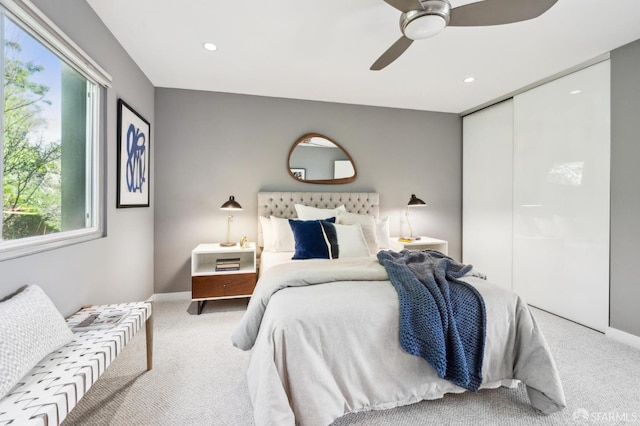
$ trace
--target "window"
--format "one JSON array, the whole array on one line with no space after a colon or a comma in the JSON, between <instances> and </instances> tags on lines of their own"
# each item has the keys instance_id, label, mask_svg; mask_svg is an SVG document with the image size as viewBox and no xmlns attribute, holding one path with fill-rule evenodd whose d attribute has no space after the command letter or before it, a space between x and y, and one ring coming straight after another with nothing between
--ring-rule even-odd
<instances>
[{"instance_id":1,"label":"window","mask_svg":"<svg viewBox=\"0 0 640 426\"><path fill-rule=\"evenodd\" d=\"M101 172L99 168L99 119L102 115L100 97L110 78L44 16L34 8L14 0L3 1L0 10L0 36L2 51L0 66L4 80L0 93L3 106L1 119L2 135L0 142L2 165L0 175L2 202L2 227L0 235L0 259L5 259L102 236Z\"/></svg>"}]
</instances>

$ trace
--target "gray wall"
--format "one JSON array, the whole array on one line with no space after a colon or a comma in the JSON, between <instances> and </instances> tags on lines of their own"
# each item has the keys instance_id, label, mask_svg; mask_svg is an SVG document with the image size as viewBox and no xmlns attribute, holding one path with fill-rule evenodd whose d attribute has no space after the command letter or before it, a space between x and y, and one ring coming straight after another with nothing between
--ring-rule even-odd
<instances>
[{"instance_id":1,"label":"gray wall","mask_svg":"<svg viewBox=\"0 0 640 426\"><path fill-rule=\"evenodd\" d=\"M610 327L640 336L640 275L637 270L640 257L640 163L640 85L638 78L640 71L640 40L613 51L611 55L612 91L611 113L612 117L611 160L611 214L610 273Z\"/></svg>"},{"instance_id":2,"label":"gray wall","mask_svg":"<svg viewBox=\"0 0 640 426\"><path fill-rule=\"evenodd\" d=\"M392 235L399 235L405 206L413 192L430 206L411 212L411 224L415 233L449 240L450 255L460 259L461 241L461 119L455 114L438 113L219 93L157 88L156 96L155 263L155 293L190 291L190 252L198 243L222 241L226 238L226 214L218 209L231 194L245 209L235 214L230 237L237 241L244 235L255 241L257 233L257 192L262 191L376 191L381 194L381 216L391 216ZM358 174L356 181L345 185L316 185L297 182L288 175L287 155L292 144L302 135L311 132L322 133L343 146L354 159Z\"/></svg>"},{"instance_id":3,"label":"gray wall","mask_svg":"<svg viewBox=\"0 0 640 426\"><path fill-rule=\"evenodd\" d=\"M107 178L106 203L108 230L107 237L92 241L16 259L0 262L0 299L26 284L37 284L43 288L64 315L70 314L86 304L98 304L146 299L153 293L153 208L125 209L116 209L116 98L121 97L154 125L154 88L84 0L32 0L59 28L113 76L113 87L108 90L106 130L107 134L106 147ZM154 171L153 161L154 148L152 141L152 175Z\"/></svg>"}]
</instances>

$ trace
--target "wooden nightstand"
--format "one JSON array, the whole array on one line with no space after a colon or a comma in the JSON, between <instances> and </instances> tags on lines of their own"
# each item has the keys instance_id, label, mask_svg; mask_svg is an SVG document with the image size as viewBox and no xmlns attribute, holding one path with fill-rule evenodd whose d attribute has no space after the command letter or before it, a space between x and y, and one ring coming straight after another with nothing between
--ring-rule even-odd
<instances>
[{"instance_id":1,"label":"wooden nightstand","mask_svg":"<svg viewBox=\"0 0 640 426\"><path fill-rule=\"evenodd\" d=\"M201 244L192 250L191 259L192 291L192 301L198 301L198 314L201 314L204 305L207 300L229 299L236 298L251 297L256 284L256 252L255 243L249 243L247 248L240 248L240 246L224 247L217 243ZM232 263L237 262L240 266L226 270L216 270L216 265L221 259L225 259Z\"/></svg>"},{"instance_id":2,"label":"wooden nightstand","mask_svg":"<svg viewBox=\"0 0 640 426\"><path fill-rule=\"evenodd\" d=\"M402 246L402 248L410 250L423 250L427 249L436 250L448 256L448 241L423 236L418 239L411 242L404 242L395 237L394 244L398 244Z\"/></svg>"}]
</instances>

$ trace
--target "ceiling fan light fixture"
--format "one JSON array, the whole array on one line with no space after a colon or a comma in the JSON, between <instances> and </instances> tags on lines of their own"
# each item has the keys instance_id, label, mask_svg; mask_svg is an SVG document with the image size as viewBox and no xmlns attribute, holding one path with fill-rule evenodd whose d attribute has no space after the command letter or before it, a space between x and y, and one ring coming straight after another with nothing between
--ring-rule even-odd
<instances>
[{"instance_id":1,"label":"ceiling fan light fixture","mask_svg":"<svg viewBox=\"0 0 640 426\"><path fill-rule=\"evenodd\" d=\"M444 18L438 15L425 15L414 19L408 23L404 29L405 36L413 40L425 39L433 36L441 32L446 26L446 22Z\"/></svg>"},{"instance_id":2,"label":"ceiling fan light fixture","mask_svg":"<svg viewBox=\"0 0 640 426\"><path fill-rule=\"evenodd\" d=\"M421 2L423 10L411 10L402 14L401 19L401 29L406 38L413 40L417 40L429 38L441 32L449 23L451 7L447 0L427 0Z\"/></svg>"}]
</instances>

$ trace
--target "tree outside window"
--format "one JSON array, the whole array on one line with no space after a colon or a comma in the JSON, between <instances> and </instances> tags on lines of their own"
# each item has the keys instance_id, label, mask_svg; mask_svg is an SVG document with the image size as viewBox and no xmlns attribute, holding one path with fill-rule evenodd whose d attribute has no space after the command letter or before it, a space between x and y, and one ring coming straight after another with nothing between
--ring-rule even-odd
<instances>
[{"instance_id":1,"label":"tree outside window","mask_svg":"<svg viewBox=\"0 0 640 426\"><path fill-rule=\"evenodd\" d=\"M90 157L93 147L93 126L92 119L95 85L7 17L2 15L2 67L4 78L2 93L3 104L2 173L0 177L2 184L2 240L11 240L44 235L93 226L92 197L92 173Z\"/></svg>"}]
</instances>

